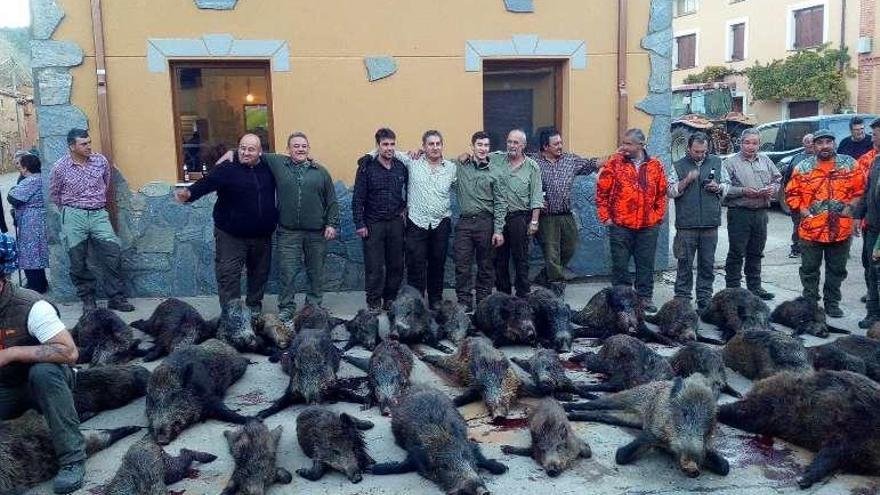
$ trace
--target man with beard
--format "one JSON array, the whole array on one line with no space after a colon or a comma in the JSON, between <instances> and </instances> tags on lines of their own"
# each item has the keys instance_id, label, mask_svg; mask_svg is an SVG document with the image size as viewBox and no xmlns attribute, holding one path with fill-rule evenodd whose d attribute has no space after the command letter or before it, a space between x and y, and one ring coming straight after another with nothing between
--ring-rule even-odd
<instances>
[{"instance_id":1,"label":"man with beard","mask_svg":"<svg viewBox=\"0 0 880 495\"><path fill-rule=\"evenodd\" d=\"M656 158L648 155L644 133L639 129L630 129L624 134L619 151L610 157L599 173L596 189L596 202L599 221L609 228L609 238L612 268L612 284L634 286L646 311L657 312L653 299L653 274L659 228L665 214L667 205L667 181L662 163ZM629 270L630 258L635 262L635 281L631 276Z\"/></svg>"},{"instance_id":2,"label":"man with beard","mask_svg":"<svg viewBox=\"0 0 880 495\"><path fill-rule=\"evenodd\" d=\"M799 231L801 242L802 262L800 273L804 296L818 301L820 272L823 256L825 261L825 280L823 291L825 313L831 317L838 318L844 316L839 304L841 297L840 287L847 274L846 268L854 222L853 217L854 210L864 191L864 175L852 157L835 153L835 137L830 131L820 130L814 134L816 156L801 161L795 168L786 190L786 202L793 211L799 211L801 216Z\"/></svg>"},{"instance_id":3,"label":"man with beard","mask_svg":"<svg viewBox=\"0 0 880 495\"><path fill-rule=\"evenodd\" d=\"M865 131L865 124L862 118L856 116L851 119L849 125L851 135L841 140L837 150L838 154L848 155L857 160L863 155L871 150L873 146L872 137L867 135Z\"/></svg>"},{"instance_id":4,"label":"man with beard","mask_svg":"<svg viewBox=\"0 0 880 495\"><path fill-rule=\"evenodd\" d=\"M725 266L725 280L727 288L740 287L743 271L745 275L747 289L762 299L766 300L773 299L775 295L763 289L761 278L761 261L767 238L768 210L771 205L771 200L778 192L781 179L781 174L775 164L765 155L757 152L760 146L760 133L754 129L745 129L741 135L741 148L740 152L725 159L722 165L721 178L723 205L727 206L727 224L729 243L729 249Z\"/></svg>"},{"instance_id":5,"label":"man with beard","mask_svg":"<svg viewBox=\"0 0 880 495\"><path fill-rule=\"evenodd\" d=\"M873 144L873 149L860 157L857 166L863 172L866 182L863 198L859 203L854 216L861 221L860 226L854 231L855 235L859 235L859 228L863 231L862 261L867 292L863 299L866 305L866 317L858 323L859 327L865 329L869 328L880 319L880 295L877 284L877 273L873 259L874 246L880 236L880 188L880 174L878 156L880 152L880 139L874 139ZM880 119L875 119L871 125L874 135L880 137Z\"/></svg>"}]
</instances>

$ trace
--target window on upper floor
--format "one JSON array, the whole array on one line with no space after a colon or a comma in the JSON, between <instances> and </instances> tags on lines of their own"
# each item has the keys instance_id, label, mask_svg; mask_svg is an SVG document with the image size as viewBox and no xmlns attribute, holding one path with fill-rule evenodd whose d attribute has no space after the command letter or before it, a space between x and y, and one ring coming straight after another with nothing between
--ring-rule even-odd
<instances>
[{"instance_id":1,"label":"window on upper floor","mask_svg":"<svg viewBox=\"0 0 880 495\"><path fill-rule=\"evenodd\" d=\"M697 34L688 34L676 37L674 46L676 54L675 55L675 68L679 70L692 68L696 67L696 62Z\"/></svg>"},{"instance_id":2,"label":"window on upper floor","mask_svg":"<svg viewBox=\"0 0 880 495\"><path fill-rule=\"evenodd\" d=\"M824 24L824 17L825 11L824 4L822 4L792 11L793 36L791 48L797 50L821 46L825 41Z\"/></svg>"},{"instance_id":3,"label":"window on upper floor","mask_svg":"<svg viewBox=\"0 0 880 495\"><path fill-rule=\"evenodd\" d=\"M729 44L730 50L728 56L728 60L733 61L741 61L745 59L746 28L746 24L744 22L730 25L728 36L729 36Z\"/></svg>"},{"instance_id":4,"label":"window on upper floor","mask_svg":"<svg viewBox=\"0 0 880 495\"><path fill-rule=\"evenodd\" d=\"M698 0L674 0L674 15L679 16L696 13L698 9Z\"/></svg>"}]
</instances>

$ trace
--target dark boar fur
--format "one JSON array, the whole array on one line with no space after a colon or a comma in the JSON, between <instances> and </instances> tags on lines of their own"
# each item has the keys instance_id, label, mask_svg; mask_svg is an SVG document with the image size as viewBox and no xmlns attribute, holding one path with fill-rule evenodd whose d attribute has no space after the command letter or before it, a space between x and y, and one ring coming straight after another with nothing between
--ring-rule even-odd
<instances>
[{"instance_id":1,"label":"dark boar fur","mask_svg":"<svg viewBox=\"0 0 880 495\"><path fill-rule=\"evenodd\" d=\"M450 374L462 385L468 387L468 391L453 400L456 407L482 399L492 418L504 417L508 415L511 406L520 394L530 391L530 395L537 395L533 389L525 384L523 378L517 374L504 354L493 346L489 340L483 337L470 337L463 340L454 355L425 355L422 360L436 366Z\"/></svg>"},{"instance_id":2,"label":"dark boar fur","mask_svg":"<svg viewBox=\"0 0 880 495\"><path fill-rule=\"evenodd\" d=\"M699 316L688 299L676 297L665 303L655 315L645 315L645 321L659 326L659 334L664 336L679 344L686 344L690 342L697 341L719 345L724 343L704 336L699 333Z\"/></svg>"},{"instance_id":3,"label":"dark boar fur","mask_svg":"<svg viewBox=\"0 0 880 495\"><path fill-rule=\"evenodd\" d=\"M368 454L362 431L370 429L374 426L371 422L355 418L345 413L338 414L318 407L310 407L300 413L297 418L297 440L303 452L313 461L310 469L302 468L296 471L300 476L311 481L317 481L323 476L328 468L341 472L353 483L362 482L362 473L376 462Z\"/></svg>"},{"instance_id":4,"label":"dark boar fur","mask_svg":"<svg viewBox=\"0 0 880 495\"><path fill-rule=\"evenodd\" d=\"M770 321L793 329L795 335L807 334L827 339L830 333L849 334L849 331L836 327L827 324L825 311L816 300L801 296L792 300L781 303L770 313Z\"/></svg>"},{"instance_id":5,"label":"dark boar fur","mask_svg":"<svg viewBox=\"0 0 880 495\"><path fill-rule=\"evenodd\" d=\"M471 317L467 313L466 308L455 301L447 300L442 300L434 312L434 318L436 322L440 327L441 335L452 342L457 345L470 334L472 325Z\"/></svg>"},{"instance_id":6,"label":"dark boar fur","mask_svg":"<svg viewBox=\"0 0 880 495\"><path fill-rule=\"evenodd\" d=\"M145 352L144 361L153 361L175 350L178 346L190 344L198 344L212 337L216 331L216 325L210 325L190 304L175 298L170 298L159 304L149 319L133 321L131 326L140 330L154 338L154 346Z\"/></svg>"},{"instance_id":7,"label":"dark boar fur","mask_svg":"<svg viewBox=\"0 0 880 495\"><path fill-rule=\"evenodd\" d=\"M475 310L473 320L476 329L482 332L493 341L494 345L519 344L535 345L535 328L533 311L527 299L519 298L500 292L495 292L480 302Z\"/></svg>"},{"instance_id":8,"label":"dark boar fur","mask_svg":"<svg viewBox=\"0 0 880 495\"><path fill-rule=\"evenodd\" d=\"M243 376L249 361L228 344L215 339L211 339L199 345L182 346L168 357L153 372L147 388L146 413L151 434L158 444L165 445L171 442L187 427L210 418L241 424L249 419L229 409L223 402L223 396L227 388Z\"/></svg>"},{"instance_id":9,"label":"dark boar fur","mask_svg":"<svg viewBox=\"0 0 880 495\"><path fill-rule=\"evenodd\" d=\"M123 321L114 311L103 308L85 311L71 331L73 337L79 351L78 363L85 363L95 366L124 363L142 354L137 350L140 340L133 337L132 328Z\"/></svg>"},{"instance_id":10,"label":"dark boar fur","mask_svg":"<svg viewBox=\"0 0 880 495\"><path fill-rule=\"evenodd\" d=\"M279 362L282 352L288 348L295 334L293 321L282 321L276 313L262 313L254 318L252 323L256 336L262 340L270 354L270 362Z\"/></svg>"},{"instance_id":11,"label":"dark boar fur","mask_svg":"<svg viewBox=\"0 0 880 495\"><path fill-rule=\"evenodd\" d=\"M100 412L121 407L140 397L145 395L150 377L150 372L144 367L133 365L109 365L77 371L73 393L74 402L81 421L85 421Z\"/></svg>"},{"instance_id":12,"label":"dark boar fur","mask_svg":"<svg viewBox=\"0 0 880 495\"><path fill-rule=\"evenodd\" d=\"M366 400L343 386L336 376L340 363L341 353L333 344L328 330L306 328L297 334L290 346L288 354L290 358L287 370L290 379L284 394L269 407L259 412L257 416L264 419L284 409L290 405L299 403L314 404L329 400L342 399L362 403Z\"/></svg>"},{"instance_id":13,"label":"dark boar fur","mask_svg":"<svg viewBox=\"0 0 880 495\"><path fill-rule=\"evenodd\" d=\"M583 391L580 384L575 384L566 374L558 355L552 349L538 349L528 360L512 357L512 361L529 373L536 389L541 395L551 395L562 400L572 400L572 394L587 398L597 398L593 394Z\"/></svg>"},{"instance_id":14,"label":"dark boar fur","mask_svg":"<svg viewBox=\"0 0 880 495\"><path fill-rule=\"evenodd\" d=\"M614 335L622 334L635 336L649 341L661 343L667 345L676 345L674 341L653 331L646 326L644 321L645 315L643 305L639 296L633 288L625 285L617 285L603 289L594 295L582 309L573 315L572 322L583 327L573 331L575 337L597 338L604 339Z\"/></svg>"},{"instance_id":15,"label":"dark boar fur","mask_svg":"<svg viewBox=\"0 0 880 495\"><path fill-rule=\"evenodd\" d=\"M732 337L724 347L722 352L725 365L749 379L761 379L784 370L805 372L813 370L810 358L804 346L799 340L778 331L756 330L742 330Z\"/></svg>"},{"instance_id":16,"label":"dark boar fur","mask_svg":"<svg viewBox=\"0 0 880 495\"><path fill-rule=\"evenodd\" d=\"M799 373L783 372L757 382L743 400L720 406L718 418L721 423L756 434L771 435L816 452L816 456L798 481L800 488L807 488L833 474L841 472L875 475L880 471L880 414L880 385L864 376L845 371L820 371L813 373Z\"/></svg>"},{"instance_id":17,"label":"dark boar fur","mask_svg":"<svg viewBox=\"0 0 880 495\"><path fill-rule=\"evenodd\" d=\"M596 353L587 352L570 358L572 362L582 363L586 369L592 372L608 375L609 379L604 383L580 386L581 390L590 391L614 392L630 388L657 380L667 380L673 377L672 369L666 360L648 347L641 341L629 335L614 335L605 340L600 350Z\"/></svg>"},{"instance_id":18,"label":"dark boar fur","mask_svg":"<svg viewBox=\"0 0 880 495\"><path fill-rule=\"evenodd\" d=\"M436 322L428 307L427 303L418 290L406 284L401 289L392 304L388 314L391 326L390 337L404 343L411 344L421 343L447 353L452 352L449 348L439 342L442 338L440 326Z\"/></svg>"},{"instance_id":19,"label":"dark boar fur","mask_svg":"<svg viewBox=\"0 0 880 495\"><path fill-rule=\"evenodd\" d=\"M344 323L345 327L350 336L348 342L342 350L346 351L358 345L370 351L374 350L379 342L380 338L379 328L381 311L376 309L359 309L354 318Z\"/></svg>"},{"instance_id":20,"label":"dark boar fur","mask_svg":"<svg viewBox=\"0 0 880 495\"><path fill-rule=\"evenodd\" d=\"M368 382L371 394L369 402L365 407L378 406L382 415L389 415L391 409L410 385L410 379L414 361L412 352L406 345L392 340L385 340L377 346L369 359L357 358L345 355L343 359L362 370L368 373Z\"/></svg>"},{"instance_id":21,"label":"dark boar fur","mask_svg":"<svg viewBox=\"0 0 880 495\"><path fill-rule=\"evenodd\" d=\"M392 430L396 444L408 452L405 461L379 464L372 467L372 473L377 475L400 474L414 471L439 485L447 494L462 495L488 495L489 491L477 470L483 468L496 475L506 473L507 467L499 462L485 457L477 443L469 440L466 422L447 396L438 390L425 387L413 387L392 411Z\"/></svg>"},{"instance_id":22,"label":"dark boar fur","mask_svg":"<svg viewBox=\"0 0 880 495\"><path fill-rule=\"evenodd\" d=\"M240 299L234 299L226 304L222 309L215 336L219 340L227 343L240 352L245 352L266 354L271 352L264 340L256 334L252 323L254 318L251 309Z\"/></svg>"},{"instance_id":23,"label":"dark boar fur","mask_svg":"<svg viewBox=\"0 0 880 495\"><path fill-rule=\"evenodd\" d=\"M579 458L591 458L591 450L587 442L577 436L563 409L555 399L546 398L541 401L530 411L529 420L529 427L531 438L531 446L526 448L504 445L500 448L504 454L518 455L532 457L545 471L551 477L556 477L571 466Z\"/></svg>"},{"instance_id":24,"label":"dark boar fur","mask_svg":"<svg viewBox=\"0 0 880 495\"><path fill-rule=\"evenodd\" d=\"M700 316L703 321L717 326L722 335L724 341L730 340L736 333L744 329L771 329L769 321L770 310L766 304L749 290L741 288L727 288L720 291L713 296L708 307Z\"/></svg>"},{"instance_id":25,"label":"dark boar fur","mask_svg":"<svg viewBox=\"0 0 880 495\"><path fill-rule=\"evenodd\" d=\"M346 323L342 319L331 316L328 310L322 306L310 303L305 303L300 310L295 313L293 319L294 329L297 333L306 328L313 329L323 329L329 331L341 324Z\"/></svg>"},{"instance_id":26,"label":"dark boar fur","mask_svg":"<svg viewBox=\"0 0 880 495\"><path fill-rule=\"evenodd\" d=\"M558 352L570 352L572 340L571 310L570 306L548 289L536 286L528 296L528 300L534 315L534 325L538 341L543 345L554 349Z\"/></svg>"},{"instance_id":27,"label":"dark boar fur","mask_svg":"<svg viewBox=\"0 0 880 495\"><path fill-rule=\"evenodd\" d=\"M714 434L716 430L716 396L710 385L702 375L698 373L683 379L679 377L671 381L656 381L585 403L566 404L565 409L573 412L569 414L569 419L579 421L597 421L615 425L642 429L634 441L616 450L616 463L624 465L634 462L649 447L658 447L672 453L683 473L690 477L699 477L702 468L723 476L729 473L729 464L713 447Z\"/></svg>"},{"instance_id":28,"label":"dark boar fur","mask_svg":"<svg viewBox=\"0 0 880 495\"><path fill-rule=\"evenodd\" d=\"M235 469L227 485L221 495L263 495L272 484L289 484L292 480L291 472L276 466L276 456L283 429L280 425L270 431L262 421L252 420L237 429L223 431L231 454L235 462Z\"/></svg>"},{"instance_id":29,"label":"dark boar fur","mask_svg":"<svg viewBox=\"0 0 880 495\"><path fill-rule=\"evenodd\" d=\"M31 409L18 418L0 422L0 494L14 494L23 493L27 488L50 479L57 474L59 467L51 432L43 416ZM130 426L114 429L91 432L84 432L86 452L89 456L111 445L120 439L139 430L139 427Z\"/></svg>"},{"instance_id":30,"label":"dark boar fur","mask_svg":"<svg viewBox=\"0 0 880 495\"><path fill-rule=\"evenodd\" d=\"M839 338L832 342L808 349L813 359L815 369L847 370L862 374L880 383L880 341L856 335L850 335Z\"/></svg>"},{"instance_id":31,"label":"dark boar fur","mask_svg":"<svg viewBox=\"0 0 880 495\"><path fill-rule=\"evenodd\" d=\"M740 393L731 387L728 383L726 369L721 350L702 343L692 342L684 346L668 360L675 375L684 378L696 373L702 374L709 382L717 394L724 393L737 398L741 397Z\"/></svg>"},{"instance_id":32,"label":"dark boar fur","mask_svg":"<svg viewBox=\"0 0 880 495\"><path fill-rule=\"evenodd\" d=\"M121 464L115 475L103 490L104 495L167 495L167 485L171 485L185 478L193 462L210 463L217 459L213 454L185 449L180 450L178 456L172 456L165 452L148 434L131 446L123 457Z\"/></svg>"}]
</instances>

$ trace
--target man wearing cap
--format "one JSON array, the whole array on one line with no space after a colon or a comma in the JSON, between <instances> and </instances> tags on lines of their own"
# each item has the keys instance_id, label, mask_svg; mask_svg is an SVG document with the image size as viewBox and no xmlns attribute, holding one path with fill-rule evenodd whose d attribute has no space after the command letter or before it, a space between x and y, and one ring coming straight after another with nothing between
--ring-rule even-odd
<instances>
[{"instance_id":1,"label":"man wearing cap","mask_svg":"<svg viewBox=\"0 0 880 495\"><path fill-rule=\"evenodd\" d=\"M824 256L825 266L825 280L823 291L825 313L831 317L838 318L844 316L839 304L841 297L840 287L847 274L846 266L854 224L853 215L858 202L864 191L865 176L852 157L835 153L835 137L830 131L821 130L813 134L817 155L801 161L795 168L786 190L786 202L793 211L799 211L801 216L799 231L802 252L800 274L803 290L803 296L818 301L820 270Z\"/></svg>"},{"instance_id":2,"label":"man wearing cap","mask_svg":"<svg viewBox=\"0 0 880 495\"><path fill-rule=\"evenodd\" d=\"M862 261L867 292L864 301L866 305L866 317L858 323L859 327L865 329L870 328L875 322L880 321L880 296L877 285L878 281L872 253L875 244L880 236L880 184L880 160L877 155L880 150L880 139L875 139L871 150L860 157L857 166L864 174L866 183L863 196L856 209L855 217L860 220L860 227L857 223L855 234L858 235L860 228L863 236ZM874 136L880 137L880 117L871 123Z\"/></svg>"},{"instance_id":3,"label":"man wearing cap","mask_svg":"<svg viewBox=\"0 0 880 495\"><path fill-rule=\"evenodd\" d=\"M741 151L725 159L722 165L721 182L723 205L727 206L727 224L729 243L729 249L725 265L725 280L727 288L740 287L744 271L747 289L764 300L774 299L774 295L762 288L761 271L761 262L767 238L768 211L771 205L771 199L778 194L781 180L781 173L773 162L765 155L758 152L760 144L760 133L754 129L745 129L741 135Z\"/></svg>"},{"instance_id":4,"label":"man wearing cap","mask_svg":"<svg viewBox=\"0 0 880 495\"><path fill-rule=\"evenodd\" d=\"M82 129L72 129L67 136L69 153L56 161L51 171L49 193L52 202L59 208L61 216L61 227L60 236L68 252L70 263L69 273L84 311L95 308L96 277L87 265L90 251L95 251L106 275L102 284L109 297L108 308L126 312L134 311L134 307L126 298L124 285L121 275L121 243L113 229L106 208L107 196L112 174L111 166L103 155L92 152L91 139L87 131Z\"/></svg>"},{"instance_id":5,"label":"man wearing cap","mask_svg":"<svg viewBox=\"0 0 880 495\"><path fill-rule=\"evenodd\" d=\"M4 234L0 234L0 320L0 420L14 419L29 409L36 408L42 413L50 430L55 454L60 468L52 486L55 493L69 493L81 488L84 476L85 442L79 430L79 421L71 390L73 372L70 366L78 360L78 351L71 335L60 320L55 308L35 292L17 287L9 281L8 276L17 270L15 240Z\"/></svg>"}]
</instances>

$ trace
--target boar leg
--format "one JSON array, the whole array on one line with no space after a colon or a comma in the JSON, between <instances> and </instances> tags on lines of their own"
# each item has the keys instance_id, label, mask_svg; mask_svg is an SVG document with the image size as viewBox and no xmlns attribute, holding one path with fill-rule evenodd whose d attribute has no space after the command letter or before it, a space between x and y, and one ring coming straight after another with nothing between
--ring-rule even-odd
<instances>
[{"instance_id":1,"label":"boar leg","mask_svg":"<svg viewBox=\"0 0 880 495\"><path fill-rule=\"evenodd\" d=\"M426 342L425 345L433 348L445 354L449 355L454 353L454 350L447 346L439 342L429 343Z\"/></svg>"},{"instance_id":2,"label":"boar leg","mask_svg":"<svg viewBox=\"0 0 880 495\"><path fill-rule=\"evenodd\" d=\"M457 407L476 402L482 399L482 394L479 388L474 387L467 390L467 391L453 399L453 404Z\"/></svg>"},{"instance_id":3,"label":"boar leg","mask_svg":"<svg viewBox=\"0 0 880 495\"><path fill-rule=\"evenodd\" d=\"M342 358L345 361L364 372L369 372L369 358L361 358L347 355L343 355Z\"/></svg>"},{"instance_id":4,"label":"boar leg","mask_svg":"<svg viewBox=\"0 0 880 495\"><path fill-rule=\"evenodd\" d=\"M729 472L729 462L721 456L721 454L713 450L707 450L704 465L709 471L722 476L726 476Z\"/></svg>"},{"instance_id":5,"label":"boar leg","mask_svg":"<svg viewBox=\"0 0 880 495\"><path fill-rule=\"evenodd\" d=\"M698 332L697 331L696 336L697 343L698 342L715 345L723 345L726 343L721 340L705 336Z\"/></svg>"},{"instance_id":6,"label":"boar leg","mask_svg":"<svg viewBox=\"0 0 880 495\"><path fill-rule=\"evenodd\" d=\"M851 455L845 445L838 444L833 446L823 446L817 453L813 461L805 470L803 475L798 481L798 486L802 489L808 488L814 484L831 475L842 467L844 459L850 457Z\"/></svg>"},{"instance_id":7,"label":"boar leg","mask_svg":"<svg viewBox=\"0 0 880 495\"><path fill-rule=\"evenodd\" d=\"M721 389L721 392L726 394L732 397L738 398L742 398L742 394L727 383L724 383Z\"/></svg>"},{"instance_id":8,"label":"boar leg","mask_svg":"<svg viewBox=\"0 0 880 495\"><path fill-rule=\"evenodd\" d=\"M243 416L232 410L221 401L217 401L209 406L209 417L222 421L237 424L244 424L252 418Z\"/></svg>"},{"instance_id":9,"label":"boar leg","mask_svg":"<svg viewBox=\"0 0 880 495\"><path fill-rule=\"evenodd\" d=\"M486 470L493 474L498 475L505 473L508 469L505 465L496 460L486 458L482 452L479 445L475 442L471 441L471 448L474 456L477 462L477 466Z\"/></svg>"},{"instance_id":10,"label":"boar leg","mask_svg":"<svg viewBox=\"0 0 880 495\"><path fill-rule=\"evenodd\" d=\"M166 485L171 485L183 479L186 475L192 463L197 461L201 463L210 463L218 458L213 454L185 449L181 449L178 456L175 457L163 452L164 476L164 481Z\"/></svg>"},{"instance_id":11,"label":"boar leg","mask_svg":"<svg viewBox=\"0 0 880 495\"><path fill-rule=\"evenodd\" d=\"M311 469L302 468L297 470L296 473L302 477L308 480L313 481L318 481L324 474L326 470L325 464L322 462L314 459Z\"/></svg>"},{"instance_id":12,"label":"boar leg","mask_svg":"<svg viewBox=\"0 0 880 495\"><path fill-rule=\"evenodd\" d=\"M572 421L590 421L603 423L611 425L632 428L642 428L643 424L641 420L635 420L622 417L617 413L601 411L583 411L579 412L572 412L567 415L568 419Z\"/></svg>"},{"instance_id":13,"label":"boar leg","mask_svg":"<svg viewBox=\"0 0 880 495\"><path fill-rule=\"evenodd\" d=\"M598 396L587 391L582 389L582 384L577 384L571 383L567 388L566 386L566 391L577 395L582 398L591 400L595 400L599 398Z\"/></svg>"},{"instance_id":14,"label":"boar leg","mask_svg":"<svg viewBox=\"0 0 880 495\"><path fill-rule=\"evenodd\" d=\"M852 333L848 330L844 329L830 325L826 325L827 329L829 333L844 334L850 334Z\"/></svg>"},{"instance_id":15,"label":"boar leg","mask_svg":"<svg viewBox=\"0 0 880 495\"><path fill-rule=\"evenodd\" d=\"M378 464L375 464L368 469L373 475L380 475L403 474L413 472L417 470L416 463L412 460L411 456L407 456L407 458L400 462L390 462Z\"/></svg>"},{"instance_id":16,"label":"boar leg","mask_svg":"<svg viewBox=\"0 0 880 495\"><path fill-rule=\"evenodd\" d=\"M656 438L652 435L643 431L630 443L618 449L615 456L616 463L620 465L625 465L633 462L644 453L644 451L656 444Z\"/></svg>"},{"instance_id":17,"label":"boar leg","mask_svg":"<svg viewBox=\"0 0 880 495\"><path fill-rule=\"evenodd\" d=\"M296 395L292 392L288 388L282 396L269 407L257 413L257 417L260 419L264 419L276 413L297 402L302 399L296 393Z\"/></svg>"},{"instance_id":18,"label":"boar leg","mask_svg":"<svg viewBox=\"0 0 880 495\"><path fill-rule=\"evenodd\" d=\"M673 340L649 328L642 322L638 330L638 336L644 338L645 341L658 343L663 345L675 347L678 344Z\"/></svg>"},{"instance_id":19,"label":"boar leg","mask_svg":"<svg viewBox=\"0 0 880 495\"><path fill-rule=\"evenodd\" d=\"M328 400L334 400L336 399L358 404L366 405L371 402L372 393L370 393L365 396L360 395L350 388L358 381L364 381L367 377L356 377L352 379L343 379L349 381L341 382L338 381L335 387L331 390L326 398Z\"/></svg>"},{"instance_id":20,"label":"boar leg","mask_svg":"<svg viewBox=\"0 0 880 495\"><path fill-rule=\"evenodd\" d=\"M288 484L292 482L292 476L290 472L283 468L277 467L275 473L274 483L281 484Z\"/></svg>"},{"instance_id":21,"label":"boar leg","mask_svg":"<svg viewBox=\"0 0 880 495\"><path fill-rule=\"evenodd\" d=\"M505 454L512 455L522 456L527 457L531 457L533 452L533 447L518 447L510 445L501 445L501 452Z\"/></svg>"},{"instance_id":22,"label":"boar leg","mask_svg":"<svg viewBox=\"0 0 880 495\"><path fill-rule=\"evenodd\" d=\"M143 359L144 362L149 362L154 361L158 359L162 356L163 352L163 347L157 344L145 352Z\"/></svg>"},{"instance_id":23,"label":"boar leg","mask_svg":"<svg viewBox=\"0 0 880 495\"><path fill-rule=\"evenodd\" d=\"M511 357L510 360L518 366L527 372L531 372L531 367L528 360L519 358L517 357Z\"/></svg>"}]
</instances>

